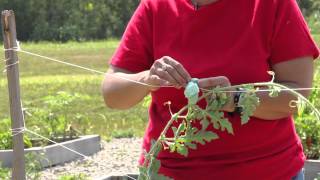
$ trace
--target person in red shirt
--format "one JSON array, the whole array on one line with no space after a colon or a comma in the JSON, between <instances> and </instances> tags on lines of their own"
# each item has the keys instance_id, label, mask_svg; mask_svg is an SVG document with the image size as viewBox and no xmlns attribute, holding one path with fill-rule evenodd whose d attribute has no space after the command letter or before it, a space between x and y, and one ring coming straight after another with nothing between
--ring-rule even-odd
<instances>
[{"instance_id":1,"label":"person in red shirt","mask_svg":"<svg viewBox=\"0 0 320 180\"><path fill-rule=\"evenodd\" d=\"M172 111L176 112L188 103L183 94L184 87L193 78L199 78L198 84L200 88L209 88L219 86L227 86L248 83L271 81L271 76L266 72L271 70L275 72L275 81L292 88L312 88L313 70L313 60L318 57L319 51L311 37L307 26L295 0L163 0L142 0L129 23L118 47L110 62L110 67L102 85L105 102L108 107L118 109L127 109L137 104L147 95L151 92L152 100L149 110L149 121L143 141L143 149L149 152L152 138L156 140L171 116L164 102L172 101ZM233 126L235 135L231 135L225 132L216 132L220 138L190 151L187 158L164 150L157 156L161 163L160 173L178 180L196 179L201 180L223 179L258 180L280 180L299 179L305 158L301 143L295 131L293 115L297 110L289 106L289 102L295 98L287 92L283 91L278 97L274 98L269 97L267 91L258 93L261 102L247 125L241 126L239 115L230 116L227 112L234 112L235 106L232 99L222 110ZM310 91L300 91L304 96L308 96ZM116 75L124 78L117 78L111 75ZM143 155L140 160L140 165L143 161Z\"/></svg>"}]
</instances>

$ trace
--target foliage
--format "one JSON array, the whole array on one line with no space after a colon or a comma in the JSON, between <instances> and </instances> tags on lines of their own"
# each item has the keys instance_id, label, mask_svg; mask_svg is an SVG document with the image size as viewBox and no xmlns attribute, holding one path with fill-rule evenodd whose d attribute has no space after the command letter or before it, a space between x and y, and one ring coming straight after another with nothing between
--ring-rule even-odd
<instances>
[{"instance_id":1,"label":"foliage","mask_svg":"<svg viewBox=\"0 0 320 180\"><path fill-rule=\"evenodd\" d=\"M185 95L188 100L188 104L181 109L176 113L171 113L170 103L168 103L171 117L158 139L152 143L151 148L149 152L145 152L143 165L139 167L140 174L139 176L139 180L161 179L171 179L158 173L162 162L156 158L161 150L168 150L172 153L177 153L183 156L188 157L189 149L196 150L198 144L205 145L206 143L219 138L219 136L213 131L207 130L208 126L212 126L217 131L226 131L230 134L234 134L232 125L221 110L229 100L229 98L225 91L234 88L243 88L244 92L241 94L238 106L242 107L241 120L242 125L245 125L249 120L259 103L259 99L256 94L261 86L265 87L270 90L269 96L274 97L278 96L281 90L286 90L297 98L299 100L290 102L290 106L298 108L299 115L302 115L303 107L307 106L311 107L310 113L315 115L318 122L320 119L320 112L314 107L312 103L299 93L285 86L273 82L274 78L274 73L270 72L273 77L270 82L254 83L245 84L228 87L217 87L207 92L203 92L201 97L199 97L199 89L194 81L189 82L185 90ZM203 108L196 104L202 99L206 99L206 106ZM170 127L173 133L172 137L168 137L167 133ZM199 129L195 126L196 122L200 122L201 128ZM173 122L178 122L178 126L173 126Z\"/></svg>"},{"instance_id":2,"label":"foliage","mask_svg":"<svg viewBox=\"0 0 320 180\"><path fill-rule=\"evenodd\" d=\"M79 1L75 0L61 0L57 1L51 0L27 0L0 0L0 10L7 9L13 9L16 15L18 39L25 41L28 40L40 41L38 40L60 41L64 42L70 40L76 40L78 41L94 39L104 39L112 37L121 37L124 31L124 29L132 14L139 2L139 0L86 0Z\"/></svg>"},{"instance_id":3,"label":"foliage","mask_svg":"<svg viewBox=\"0 0 320 180\"><path fill-rule=\"evenodd\" d=\"M142 105L144 108L148 108L150 106L151 102L151 95L146 96L143 100Z\"/></svg>"},{"instance_id":4,"label":"foliage","mask_svg":"<svg viewBox=\"0 0 320 180\"><path fill-rule=\"evenodd\" d=\"M120 130L114 131L112 132L111 137L116 138L130 138L134 137L134 133L133 129L130 128L125 130Z\"/></svg>"},{"instance_id":5,"label":"foliage","mask_svg":"<svg viewBox=\"0 0 320 180\"><path fill-rule=\"evenodd\" d=\"M313 14L314 13L315 13L319 12L320 8L320 2L317 0L297 0L298 3L304 15L308 17L309 16Z\"/></svg>"},{"instance_id":6,"label":"foliage","mask_svg":"<svg viewBox=\"0 0 320 180\"><path fill-rule=\"evenodd\" d=\"M77 137L81 134L90 133L92 128L91 122L86 116L80 113L76 113L75 115L70 113L70 108L74 106L75 103L78 103L82 100L88 99L90 97L74 93L76 94L72 94L65 92L60 91L54 96L50 95L43 98L44 103L46 106L42 108L31 108L28 103L26 107L30 107L27 112L25 118L27 128L51 139L57 141L64 141L68 139L72 139ZM4 119L0 121L0 149L12 149L12 136L10 130L10 125L11 123L9 119ZM46 145L50 142L44 141L39 141L36 137L32 138L29 133L25 133L24 138L25 147L27 148L32 147L33 143L37 143L36 146L42 145Z\"/></svg>"},{"instance_id":7,"label":"foliage","mask_svg":"<svg viewBox=\"0 0 320 180\"><path fill-rule=\"evenodd\" d=\"M112 37L120 38L123 33L126 25L139 2L139 0L86 0L79 1L73 0L61 0L57 1L49 0L43 0L39 1L35 0L30 0L26 1L22 0L2 0L0 3L0 10L7 9L11 9L15 10L17 25L18 39L25 41L37 41L41 40L56 41L60 41L64 42L70 40L74 40L79 41L95 39L104 39ZM308 19L319 12L320 12L320 4L318 0L297 0L304 14ZM2 40L2 36L0 36L0 40ZM313 20L309 22L312 24Z\"/></svg>"},{"instance_id":8,"label":"foliage","mask_svg":"<svg viewBox=\"0 0 320 180\"><path fill-rule=\"evenodd\" d=\"M11 120L9 119L4 119L0 120L0 150L11 149L12 149L13 145L12 139L12 135L10 131L11 127ZM28 136L24 136L24 144L25 148L29 148L33 146L32 145L30 138ZM15 133L17 132L12 132Z\"/></svg>"},{"instance_id":9,"label":"foliage","mask_svg":"<svg viewBox=\"0 0 320 180\"><path fill-rule=\"evenodd\" d=\"M35 131L51 139L57 140L59 137L61 141L68 139L72 139L85 132L89 132L91 128L91 124L90 120L83 115L79 113L74 114L70 113L70 109L77 103L81 103L81 100L88 99L88 96L81 95L77 93L73 94L61 91L54 96L50 95L43 98L43 101L45 105L42 109L38 108L30 108L29 116L27 118L27 127L31 130ZM73 124L82 124L84 128L82 132L75 127L77 126Z\"/></svg>"},{"instance_id":10,"label":"foliage","mask_svg":"<svg viewBox=\"0 0 320 180\"><path fill-rule=\"evenodd\" d=\"M38 158L38 157L42 158L43 156L42 154L30 153L26 154L25 157L26 173L27 179L37 180L40 179L40 172L42 168L40 161Z\"/></svg>"},{"instance_id":11,"label":"foliage","mask_svg":"<svg viewBox=\"0 0 320 180\"><path fill-rule=\"evenodd\" d=\"M7 168L1 167L1 163L0 165L0 179L7 180L11 179L11 169Z\"/></svg>"},{"instance_id":12,"label":"foliage","mask_svg":"<svg viewBox=\"0 0 320 180\"><path fill-rule=\"evenodd\" d=\"M85 174L81 173L80 174L76 174L72 175L67 174L59 177L59 180L87 180L89 179Z\"/></svg>"},{"instance_id":13,"label":"foliage","mask_svg":"<svg viewBox=\"0 0 320 180\"><path fill-rule=\"evenodd\" d=\"M312 33L315 34L315 33L319 34L320 32L319 27L320 29L320 1L316 0L297 0L302 12L304 15L307 21Z\"/></svg>"},{"instance_id":14,"label":"foliage","mask_svg":"<svg viewBox=\"0 0 320 180\"><path fill-rule=\"evenodd\" d=\"M319 159L320 157L320 121L316 119L312 113L312 109L308 107L306 107L304 111L297 115L295 123L296 128L297 132L301 139L304 149L305 155L306 155L308 159ZM318 90L313 90L310 96L309 97L309 101L313 104L318 108L320 107L319 100L320 95L320 91ZM320 80L320 74L316 72L315 77L315 81L316 81ZM315 84L314 88L320 88L319 84Z\"/></svg>"},{"instance_id":15,"label":"foliage","mask_svg":"<svg viewBox=\"0 0 320 180\"><path fill-rule=\"evenodd\" d=\"M41 165L40 161L35 157L39 157L38 155L31 153L29 153L25 155L26 174L27 179L38 180L40 179L40 175ZM12 169L10 168L6 168L1 166L1 163L0 165L0 179L6 180L10 180L11 178Z\"/></svg>"}]
</instances>

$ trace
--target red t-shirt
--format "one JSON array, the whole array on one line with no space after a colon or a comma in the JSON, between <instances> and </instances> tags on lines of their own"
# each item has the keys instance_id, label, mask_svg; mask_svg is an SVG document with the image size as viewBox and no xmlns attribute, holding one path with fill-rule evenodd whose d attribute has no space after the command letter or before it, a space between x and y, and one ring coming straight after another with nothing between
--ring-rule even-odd
<instances>
[{"instance_id":1,"label":"red t-shirt","mask_svg":"<svg viewBox=\"0 0 320 180\"><path fill-rule=\"evenodd\" d=\"M295 0L222 0L202 7L195 11L189 0L143 0L130 21L119 46L111 61L111 65L134 72L138 72L149 69L155 60L165 56L171 56L183 65L193 78L202 78L216 76L227 76L233 85L237 84L270 81L270 76L267 72L273 64L305 56L317 57L319 52L310 35L308 28L298 7ZM295 131L292 117L276 120L265 120L252 117L248 124L241 126L239 116L227 117L232 122L235 136L214 130L220 138L204 145L199 144L197 150L190 150L188 158L163 150L159 155L162 165L160 172L177 180L197 179L202 180L222 179L267 180L290 180L303 166L305 159L300 141ZM168 101L172 101L172 108L175 113L187 103L182 91L174 88L161 88L152 93L152 101L149 111L149 123L144 136L143 148L149 151L151 140L157 138L170 118L169 109L163 104Z\"/></svg>"}]
</instances>

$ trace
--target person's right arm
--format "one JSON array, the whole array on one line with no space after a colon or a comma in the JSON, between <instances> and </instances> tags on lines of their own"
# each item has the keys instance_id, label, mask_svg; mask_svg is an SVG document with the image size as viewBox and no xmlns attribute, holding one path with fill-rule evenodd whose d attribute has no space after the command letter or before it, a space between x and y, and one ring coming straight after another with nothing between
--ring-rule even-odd
<instances>
[{"instance_id":1,"label":"person's right arm","mask_svg":"<svg viewBox=\"0 0 320 180\"><path fill-rule=\"evenodd\" d=\"M110 67L106 75L102 84L102 93L106 104L109 108L116 109L127 109L135 105L141 101L146 95L152 91L157 90L161 86L174 86L178 88L183 87L189 82L191 78L188 72L184 69L182 65L173 59L166 56L154 62L150 70L144 71L137 73L133 73L124 69L113 66ZM147 86L141 84L149 84Z\"/></svg>"}]
</instances>

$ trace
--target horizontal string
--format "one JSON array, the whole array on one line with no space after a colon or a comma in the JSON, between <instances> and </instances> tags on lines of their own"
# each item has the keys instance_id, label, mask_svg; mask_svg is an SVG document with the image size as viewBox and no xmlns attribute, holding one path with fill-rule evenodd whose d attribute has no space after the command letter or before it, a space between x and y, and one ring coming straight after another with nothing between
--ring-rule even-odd
<instances>
[{"instance_id":1,"label":"horizontal string","mask_svg":"<svg viewBox=\"0 0 320 180\"><path fill-rule=\"evenodd\" d=\"M13 48L3 49L5 52L10 51L20 51L20 47L11 47Z\"/></svg>"},{"instance_id":2,"label":"horizontal string","mask_svg":"<svg viewBox=\"0 0 320 180\"><path fill-rule=\"evenodd\" d=\"M22 50L21 48L17 49L13 48L8 50L13 50L21 52L27 54L45 59L56 62L62 64L78 68L98 74L105 75L107 73L93 69L82 66L75 64L63 61L58 59L45 56L27 51ZM114 76L112 77L118 78L129 81L134 83L151 87L156 87L154 88L161 87L175 87L173 86L157 86L144 83L127 78L113 74L108 74L110 76ZM315 90L320 90L320 88L293 88L292 90L298 91ZM268 92L273 91L275 90L269 89L259 89L255 91L258 92ZM222 92L244 92L246 91L236 90L227 90L223 91L219 91ZM204 91L211 91L213 90L203 88L199 88ZM279 91L290 91L287 89L282 89Z\"/></svg>"},{"instance_id":3,"label":"horizontal string","mask_svg":"<svg viewBox=\"0 0 320 180\"><path fill-rule=\"evenodd\" d=\"M320 90L320 88L292 88L288 89L279 89L279 91L288 91L292 90L297 91L301 91L316 90ZM258 89L253 91L258 92L271 92L276 90L270 89ZM226 90L224 91L218 91L221 92L248 92L245 90Z\"/></svg>"},{"instance_id":4,"label":"horizontal string","mask_svg":"<svg viewBox=\"0 0 320 180\"><path fill-rule=\"evenodd\" d=\"M103 75L107 74L106 73L101 71L96 70L82 66L70 63L64 61L49 57L34 53L22 50L19 50L19 52L20 52L34 56L38 57L52 61L62 64L63 64L74 67L78 68L95 73ZM131 79L116 75L117 74L108 74L108 76L111 76L125 80L138 84L151 87L156 87L154 88L161 87L174 87L172 86L158 86L152 85L145 83L137 81Z\"/></svg>"}]
</instances>

